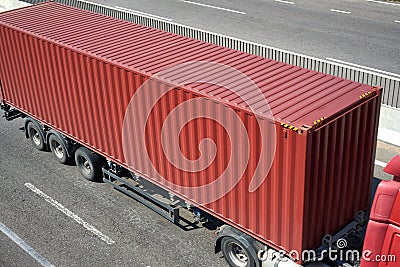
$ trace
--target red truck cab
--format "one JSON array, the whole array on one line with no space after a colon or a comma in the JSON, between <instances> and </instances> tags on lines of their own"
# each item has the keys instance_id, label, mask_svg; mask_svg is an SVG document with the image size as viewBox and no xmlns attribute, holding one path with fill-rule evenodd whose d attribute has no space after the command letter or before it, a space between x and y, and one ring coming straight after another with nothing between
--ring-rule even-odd
<instances>
[{"instance_id":1,"label":"red truck cab","mask_svg":"<svg viewBox=\"0 0 400 267\"><path fill-rule=\"evenodd\" d=\"M387 165L384 170L384 171L395 176L391 181L381 181L377 189L371 210L370 219L367 229L363 250L363 255L361 265L361 267L378 267L389 266L394 267L400 266L400 156L395 156Z\"/></svg>"}]
</instances>

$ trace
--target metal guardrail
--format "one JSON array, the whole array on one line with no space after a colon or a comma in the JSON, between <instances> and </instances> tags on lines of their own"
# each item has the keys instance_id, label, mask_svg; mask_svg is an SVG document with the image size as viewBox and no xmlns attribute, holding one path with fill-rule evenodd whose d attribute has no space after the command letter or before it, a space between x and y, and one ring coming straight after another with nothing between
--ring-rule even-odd
<instances>
[{"instance_id":1,"label":"metal guardrail","mask_svg":"<svg viewBox=\"0 0 400 267\"><path fill-rule=\"evenodd\" d=\"M279 49L211 32L151 17L141 14L107 6L83 0L53 0L60 3L127 21L166 31L188 37L230 48L263 57L309 69L373 86L379 86L385 89L382 98L382 104L397 108L400 108L400 78L395 77L374 72L355 67L351 67L344 65ZM45 2L45 0L22 0L22 1L33 4Z\"/></svg>"}]
</instances>

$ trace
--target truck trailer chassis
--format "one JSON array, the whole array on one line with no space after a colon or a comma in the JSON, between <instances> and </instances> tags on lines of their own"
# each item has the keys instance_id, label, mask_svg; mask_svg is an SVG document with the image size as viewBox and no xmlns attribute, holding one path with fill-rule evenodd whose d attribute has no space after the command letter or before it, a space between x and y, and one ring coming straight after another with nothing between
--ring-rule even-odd
<instances>
[{"instance_id":1,"label":"truck trailer chassis","mask_svg":"<svg viewBox=\"0 0 400 267\"><path fill-rule=\"evenodd\" d=\"M0 14L0 59L1 103L6 119L25 118L25 135L38 150L51 150L57 161L64 164L74 160L84 178L94 181L100 179L145 205L172 222L179 223L178 199L202 221L207 216L226 223L216 231L216 251L222 251L228 263L233 266L297 266L314 260L291 255L291 251L302 251L315 248L318 253L331 248L340 248L339 239L355 247L352 241L362 237L366 219L358 211L368 209L382 89L353 82L142 26L50 2ZM166 159L157 159L159 169L154 170L153 162L146 164L145 157L154 158L164 152L157 142L157 134L163 134L160 125L169 120L167 115L190 100L192 104L179 112L176 120L201 110L205 103L216 114L223 114L222 118L239 117L237 121L228 119L225 130L233 128L231 143L236 141L233 166L241 166L243 155L249 155L249 161L237 184L210 191L202 191L192 194L180 185L183 178L193 175L191 171L178 170ZM207 121L199 126L190 126L188 131L183 131L182 148L189 158L197 158L197 143L209 138L208 134L218 132L216 139L225 144L224 132ZM140 177L166 191L170 201L161 201L136 185L134 179L126 179L123 173L132 173L132 178ZM194 176L208 182L213 181L208 174L222 170L226 161L225 154L217 154L215 163L211 172L201 171ZM148 116L150 124L142 125L131 122L147 112L147 101L161 92L168 92L157 100ZM263 131L277 134L273 158L264 157L263 151L271 144L264 144ZM180 80L184 77L213 78L215 83L196 84L197 80ZM122 140L127 133L139 136L150 128L143 140ZM219 189L228 190L225 194L207 201ZM147 155L133 148L140 147L145 143L149 148ZM239 128L247 132L247 139L238 137ZM161 178L156 175L159 171L174 174ZM266 169L258 161L272 160ZM194 144L186 143L194 136L198 136ZM61 98L66 105L57 105ZM358 264L356 259L349 262L353 265ZM143 91L143 85L149 86Z\"/></svg>"}]
</instances>

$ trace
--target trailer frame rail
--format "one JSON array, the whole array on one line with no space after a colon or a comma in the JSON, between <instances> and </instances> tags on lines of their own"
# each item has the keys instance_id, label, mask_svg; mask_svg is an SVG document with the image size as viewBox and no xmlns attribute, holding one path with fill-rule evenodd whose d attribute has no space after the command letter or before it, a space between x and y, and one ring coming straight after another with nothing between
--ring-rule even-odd
<instances>
[{"instance_id":1,"label":"trailer frame rail","mask_svg":"<svg viewBox=\"0 0 400 267\"><path fill-rule=\"evenodd\" d=\"M128 182L124 179L111 171L106 169L103 166L102 170L103 174L103 181L108 184L112 186L119 191L123 193L136 200L160 215L175 224L179 224L179 208L162 202L138 187ZM121 186L122 183L126 188Z\"/></svg>"}]
</instances>

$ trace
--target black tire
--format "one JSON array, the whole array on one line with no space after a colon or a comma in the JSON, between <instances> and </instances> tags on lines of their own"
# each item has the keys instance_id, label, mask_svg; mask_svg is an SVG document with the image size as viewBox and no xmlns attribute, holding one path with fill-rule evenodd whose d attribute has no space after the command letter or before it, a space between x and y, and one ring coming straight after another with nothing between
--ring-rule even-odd
<instances>
[{"instance_id":1,"label":"black tire","mask_svg":"<svg viewBox=\"0 0 400 267\"><path fill-rule=\"evenodd\" d=\"M70 159L68 156L68 154L62 140L60 140L58 136L54 134L52 134L49 138L49 145L50 149L57 161L63 164L67 164L68 163Z\"/></svg>"},{"instance_id":2,"label":"black tire","mask_svg":"<svg viewBox=\"0 0 400 267\"><path fill-rule=\"evenodd\" d=\"M43 151L47 150L46 149L46 146L44 137L43 132L41 129L38 129L38 126L32 122L28 122L28 124L26 128L28 136L31 141L32 145L37 149Z\"/></svg>"},{"instance_id":3,"label":"black tire","mask_svg":"<svg viewBox=\"0 0 400 267\"><path fill-rule=\"evenodd\" d=\"M75 159L76 165L77 165L82 176L86 179L92 181L101 181L102 179L102 167L104 166L105 162L104 158L88 149L85 147L81 147L75 151Z\"/></svg>"},{"instance_id":4,"label":"black tire","mask_svg":"<svg viewBox=\"0 0 400 267\"><path fill-rule=\"evenodd\" d=\"M230 266L235 267L254 267L255 265L255 260L252 256L249 251L241 242L236 239L232 237L223 237L221 241L221 248L223 256Z\"/></svg>"}]
</instances>

